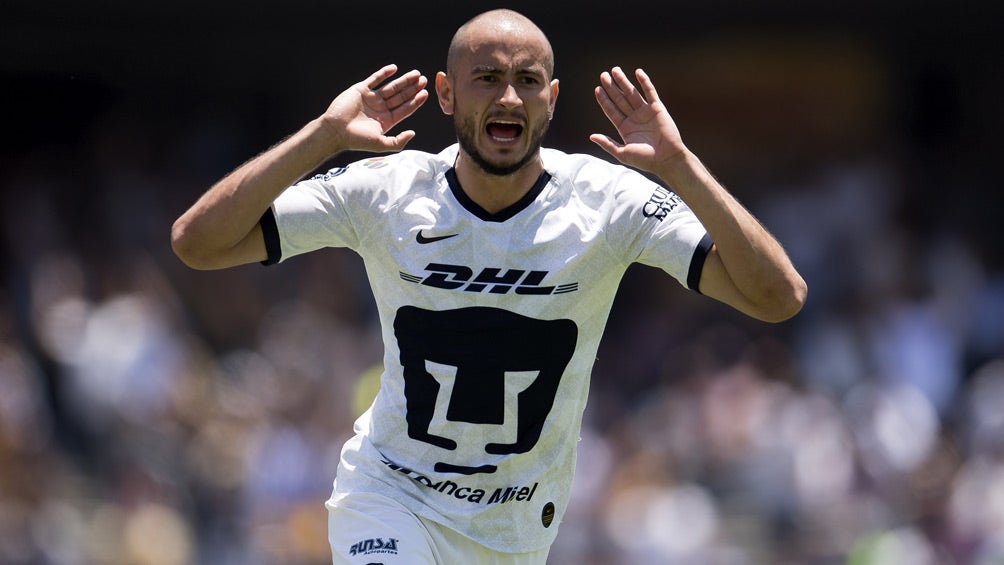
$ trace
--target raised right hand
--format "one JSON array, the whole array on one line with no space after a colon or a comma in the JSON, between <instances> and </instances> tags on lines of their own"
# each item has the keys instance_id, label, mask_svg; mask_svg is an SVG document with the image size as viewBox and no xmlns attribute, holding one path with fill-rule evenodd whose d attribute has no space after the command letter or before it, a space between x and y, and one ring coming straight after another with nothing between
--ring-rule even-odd
<instances>
[{"instance_id":1,"label":"raised right hand","mask_svg":"<svg viewBox=\"0 0 1004 565\"><path fill-rule=\"evenodd\" d=\"M416 69L392 80L388 81L397 71L397 65L390 64L377 71L364 80L355 84L335 98L321 118L331 132L338 150L351 150L381 152L400 151L415 135L414 130L406 130L392 136L386 135L388 131L413 113L426 102L429 96L426 86L429 80Z\"/></svg>"},{"instance_id":2,"label":"raised right hand","mask_svg":"<svg viewBox=\"0 0 1004 565\"><path fill-rule=\"evenodd\" d=\"M405 131L393 136L385 135L389 130L409 116L427 100L427 79L416 70L389 81L397 71L396 65L388 65L340 94L320 117L311 121L297 132L241 166L212 186L172 226L172 247L179 258L194 269L215 269L264 260L267 254L259 221L263 213L281 192L337 153L348 150L379 152L400 151L414 135L415 131Z\"/></svg>"}]
</instances>

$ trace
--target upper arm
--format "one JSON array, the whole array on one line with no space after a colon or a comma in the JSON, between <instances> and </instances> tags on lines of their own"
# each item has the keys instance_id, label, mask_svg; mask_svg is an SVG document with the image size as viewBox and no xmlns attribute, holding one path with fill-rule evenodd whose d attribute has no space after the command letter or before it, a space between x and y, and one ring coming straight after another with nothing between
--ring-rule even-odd
<instances>
[{"instance_id":1,"label":"upper arm","mask_svg":"<svg viewBox=\"0 0 1004 565\"><path fill-rule=\"evenodd\" d=\"M701 272L697 290L702 294L726 304L752 317L760 318L755 305L742 293L725 268L716 246L712 245L706 256Z\"/></svg>"},{"instance_id":2,"label":"upper arm","mask_svg":"<svg viewBox=\"0 0 1004 565\"><path fill-rule=\"evenodd\" d=\"M252 229L241 241L236 244L224 258L225 263L224 267L253 263L259 263L265 261L268 257L266 244L261 223L257 223Z\"/></svg>"}]
</instances>

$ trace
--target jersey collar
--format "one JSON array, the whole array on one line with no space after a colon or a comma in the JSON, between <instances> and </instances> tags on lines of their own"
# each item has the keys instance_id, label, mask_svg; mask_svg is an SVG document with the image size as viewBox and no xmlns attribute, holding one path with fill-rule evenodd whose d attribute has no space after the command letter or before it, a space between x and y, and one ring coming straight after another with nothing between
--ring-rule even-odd
<instances>
[{"instance_id":1,"label":"jersey collar","mask_svg":"<svg viewBox=\"0 0 1004 565\"><path fill-rule=\"evenodd\" d=\"M458 179L454 167L450 167L446 172L445 176L451 191L455 197L462 206L481 220L492 222L503 222L514 216L531 204L544 189L552 177L546 170L542 172L531 189L519 200L513 204L495 213L490 213L476 203L464 192Z\"/></svg>"}]
</instances>

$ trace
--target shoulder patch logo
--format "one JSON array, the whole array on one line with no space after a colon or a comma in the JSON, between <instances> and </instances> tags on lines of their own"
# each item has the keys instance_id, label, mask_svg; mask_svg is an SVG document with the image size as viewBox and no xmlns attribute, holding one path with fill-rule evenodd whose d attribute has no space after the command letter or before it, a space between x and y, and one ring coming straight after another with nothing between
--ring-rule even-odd
<instances>
[{"instance_id":1,"label":"shoulder patch logo","mask_svg":"<svg viewBox=\"0 0 1004 565\"><path fill-rule=\"evenodd\" d=\"M347 170L343 167L339 167L330 170L325 173L315 175L311 180L327 181L338 176L342 174Z\"/></svg>"},{"instance_id":2,"label":"shoulder patch logo","mask_svg":"<svg viewBox=\"0 0 1004 565\"><path fill-rule=\"evenodd\" d=\"M662 187L658 186L644 206L642 211L644 216L648 218L654 218L660 222L682 202L679 196L672 192Z\"/></svg>"},{"instance_id":3,"label":"shoulder patch logo","mask_svg":"<svg viewBox=\"0 0 1004 565\"><path fill-rule=\"evenodd\" d=\"M386 157L372 157L358 162L359 165L370 169L378 169L387 166Z\"/></svg>"}]
</instances>

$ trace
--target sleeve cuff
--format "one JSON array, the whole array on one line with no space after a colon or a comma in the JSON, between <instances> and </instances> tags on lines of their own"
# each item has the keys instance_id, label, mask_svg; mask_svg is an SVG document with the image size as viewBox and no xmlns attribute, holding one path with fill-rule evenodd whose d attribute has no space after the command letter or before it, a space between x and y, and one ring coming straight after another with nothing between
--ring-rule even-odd
<instances>
[{"instance_id":1,"label":"sleeve cuff","mask_svg":"<svg viewBox=\"0 0 1004 565\"><path fill-rule=\"evenodd\" d=\"M270 206L262 216L259 222L262 229L267 255L267 259L260 263L265 266L277 264L281 259L281 249L277 225L274 212Z\"/></svg>"},{"instance_id":2,"label":"sleeve cuff","mask_svg":"<svg viewBox=\"0 0 1004 565\"><path fill-rule=\"evenodd\" d=\"M687 287L701 295L699 284L704 264L708 254L713 246L713 242L709 234L705 234L695 249L689 267L687 279Z\"/></svg>"}]
</instances>

